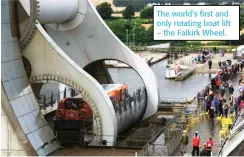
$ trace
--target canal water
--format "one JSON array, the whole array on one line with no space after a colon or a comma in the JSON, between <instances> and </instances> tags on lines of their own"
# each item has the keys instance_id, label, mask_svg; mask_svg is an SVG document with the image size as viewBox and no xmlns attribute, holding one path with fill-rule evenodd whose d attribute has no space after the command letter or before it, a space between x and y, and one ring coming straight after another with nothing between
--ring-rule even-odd
<instances>
[{"instance_id":1,"label":"canal water","mask_svg":"<svg viewBox=\"0 0 244 157\"><path fill-rule=\"evenodd\" d=\"M177 81L165 79L167 60L163 60L163 61L157 63L151 66L151 67L153 71L156 76L159 86L160 93L160 97L164 98L166 97L172 99L177 99L192 98L196 96L197 92L202 90L210 81L210 78L208 74L194 74L185 80L183 81ZM129 68L109 68L109 72L111 76L114 81L114 83L126 83L129 87L129 91L134 91L139 87L140 87L144 85L142 80L137 73L133 69ZM214 76L213 74L212 77Z\"/></svg>"},{"instance_id":2,"label":"canal water","mask_svg":"<svg viewBox=\"0 0 244 157\"><path fill-rule=\"evenodd\" d=\"M167 60L163 60L163 61L157 63L151 66L151 67L153 71L156 76L159 86L160 93L160 97L164 99L166 98L172 100L182 100L186 98L192 98L196 96L197 92L201 91L210 81L210 78L208 74L194 74L185 80L183 81L177 81L165 79ZM128 85L129 89L129 93L133 93L137 89L143 86L144 86L144 84L142 80L133 68L109 68L108 70L115 84L116 83L124 83ZM58 84L54 83L49 83L51 84L45 84L42 89L40 93L42 95L51 95L52 92L56 93L61 92L61 93L64 91L58 91ZM212 77L214 76L213 74Z\"/></svg>"}]
</instances>

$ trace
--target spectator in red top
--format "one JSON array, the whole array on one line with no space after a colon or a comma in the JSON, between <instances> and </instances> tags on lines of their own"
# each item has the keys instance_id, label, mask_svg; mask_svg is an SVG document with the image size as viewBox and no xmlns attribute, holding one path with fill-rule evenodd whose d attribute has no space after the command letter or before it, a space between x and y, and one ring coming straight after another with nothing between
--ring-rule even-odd
<instances>
[{"instance_id":1,"label":"spectator in red top","mask_svg":"<svg viewBox=\"0 0 244 157\"><path fill-rule=\"evenodd\" d=\"M196 130L195 135L192 141L193 150L192 151L192 156L195 156L195 152L197 157L198 155L199 157L199 150L200 142L200 138L198 137L198 133Z\"/></svg>"},{"instance_id":2,"label":"spectator in red top","mask_svg":"<svg viewBox=\"0 0 244 157\"><path fill-rule=\"evenodd\" d=\"M216 79L216 89L219 90L219 87L221 83L219 73Z\"/></svg>"},{"instance_id":3,"label":"spectator in red top","mask_svg":"<svg viewBox=\"0 0 244 157\"><path fill-rule=\"evenodd\" d=\"M241 110L244 105L244 100L241 100L239 107L239 110Z\"/></svg>"},{"instance_id":4,"label":"spectator in red top","mask_svg":"<svg viewBox=\"0 0 244 157\"><path fill-rule=\"evenodd\" d=\"M208 141L206 142L208 153L211 157L211 154L214 144L211 137L210 137Z\"/></svg>"}]
</instances>

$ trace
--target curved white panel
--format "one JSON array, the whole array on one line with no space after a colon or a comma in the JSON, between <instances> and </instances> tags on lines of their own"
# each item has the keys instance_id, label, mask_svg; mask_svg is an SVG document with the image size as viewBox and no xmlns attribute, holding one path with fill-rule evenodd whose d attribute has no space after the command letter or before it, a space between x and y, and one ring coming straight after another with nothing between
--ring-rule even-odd
<instances>
[{"instance_id":1,"label":"curved white panel","mask_svg":"<svg viewBox=\"0 0 244 157\"><path fill-rule=\"evenodd\" d=\"M117 123L115 114L113 106L108 96L105 92L102 87L98 82L75 63L61 50L49 36L45 31L40 24L37 24L38 31L34 35L32 40L28 46L24 51L23 54L30 62L32 70L30 81L45 80L50 79L69 85L81 93L81 94L88 103L93 111L95 117L97 122L97 126L94 132L97 136L98 139L94 138L97 143L102 140L107 140L109 146L113 145L116 140L117 132Z\"/></svg>"},{"instance_id":2,"label":"curved white panel","mask_svg":"<svg viewBox=\"0 0 244 157\"><path fill-rule=\"evenodd\" d=\"M46 29L48 33L52 38L73 61L83 68L90 63L97 60L106 59L112 59L119 60L129 65L136 70L144 82L147 92L147 106L145 114L144 119L156 113L158 107L159 101L159 91L157 82L156 78L154 74L150 68L140 57L136 55L128 48L114 35L101 18L98 14L96 10L88 0L87 6L87 10L84 18L81 24L74 28L68 31L58 31L50 27L49 25L45 25ZM79 0L79 2L85 1L87 0Z\"/></svg>"},{"instance_id":3,"label":"curved white panel","mask_svg":"<svg viewBox=\"0 0 244 157\"><path fill-rule=\"evenodd\" d=\"M75 17L78 12L79 8L78 0L61 0L63 1L57 0L38 0L39 2L40 9L39 16L38 20L42 23L60 23L67 22L71 20Z\"/></svg>"},{"instance_id":4,"label":"curved white panel","mask_svg":"<svg viewBox=\"0 0 244 157\"><path fill-rule=\"evenodd\" d=\"M1 53L2 61L1 59L2 72L1 74L3 87L6 92L7 99L5 99L5 105L11 105L12 108L17 120L20 125L22 130L17 126L15 127L18 133L24 132L23 134L25 135L37 153L37 154L42 156L47 155L59 148L59 143L56 141L51 142L55 137L41 113L40 113L38 105L32 90L27 77L22 60L22 57L20 53L18 41L12 37L9 16L9 8L8 3L2 3L2 20L2 30ZM24 137L20 138L23 142L27 142ZM45 142L47 145L43 146ZM13 116L12 120L15 118ZM9 101L9 103L6 102Z\"/></svg>"}]
</instances>

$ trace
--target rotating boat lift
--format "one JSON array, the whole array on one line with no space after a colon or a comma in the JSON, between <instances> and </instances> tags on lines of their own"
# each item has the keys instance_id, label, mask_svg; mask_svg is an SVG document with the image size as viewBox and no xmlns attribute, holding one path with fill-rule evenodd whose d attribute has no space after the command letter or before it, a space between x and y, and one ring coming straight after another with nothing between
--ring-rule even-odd
<instances>
[{"instance_id":1,"label":"rotating boat lift","mask_svg":"<svg viewBox=\"0 0 244 157\"><path fill-rule=\"evenodd\" d=\"M93 131L97 136L92 141L99 141L106 140L108 146L115 146L117 134L124 130L123 125L131 125L132 123L127 123L131 118L131 114L128 110L122 115L116 115L114 108L109 98L98 81L83 69L93 62L112 59L121 61L131 66L140 76L145 84L146 91L146 102L144 106L141 110L137 110L134 114L136 121L147 118L156 113L160 99L158 86L156 78L154 74L150 68L140 57L136 55L118 39L103 21L92 4L89 0L62 0L61 4L59 0L19 0L22 8L26 12L21 12L18 6L12 1L2 1L2 14L4 14L2 21L2 86L4 100L2 104L6 111L12 124L19 126L15 128L23 129L19 133L19 137L25 141L31 144L35 152L39 155L48 155L59 147L59 144L44 118L41 114L30 83L36 83L57 82L65 84L71 87L81 94L91 107L94 115L94 124ZM29 74L25 71L22 56L29 62L30 68ZM11 105L12 109L8 107ZM25 18L20 15L26 16Z\"/></svg>"}]
</instances>

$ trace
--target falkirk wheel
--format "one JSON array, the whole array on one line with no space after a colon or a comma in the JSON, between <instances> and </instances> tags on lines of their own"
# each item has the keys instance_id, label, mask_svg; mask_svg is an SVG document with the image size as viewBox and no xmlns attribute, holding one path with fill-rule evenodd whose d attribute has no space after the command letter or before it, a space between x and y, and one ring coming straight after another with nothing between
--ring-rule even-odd
<instances>
[{"instance_id":1,"label":"falkirk wheel","mask_svg":"<svg viewBox=\"0 0 244 157\"><path fill-rule=\"evenodd\" d=\"M59 0L21 0L17 1L1 1L2 13L2 99L2 105L5 111L16 131L18 138L23 142L26 147L31 147L31 151L35 152L38 155L48 155L60 147L58 141L41 113L31 84L36 83L43 83L50 81L66 84L81 94L92 110L94 116L93 133L97 136L92 140L101 142L106 139L108 146L114 146L118 135L123 129L124 121L130 121L131 115L130 111L125 111L124 116L116 114L114 107L109 97L97 80L83 69L88 65L96 61L109 59L116 60L126 63L138 73L144 83L146 92L146 98L144 106L134 114L136 121L132 122L126 125L131 125L156 113L159 102L159 91L156 77L150 68L140 57L136 55L118 39L101 18L90 0L62 0L61 4ZM97 145L96 141L93 145Z\"/></svg>"}]
</instances>

